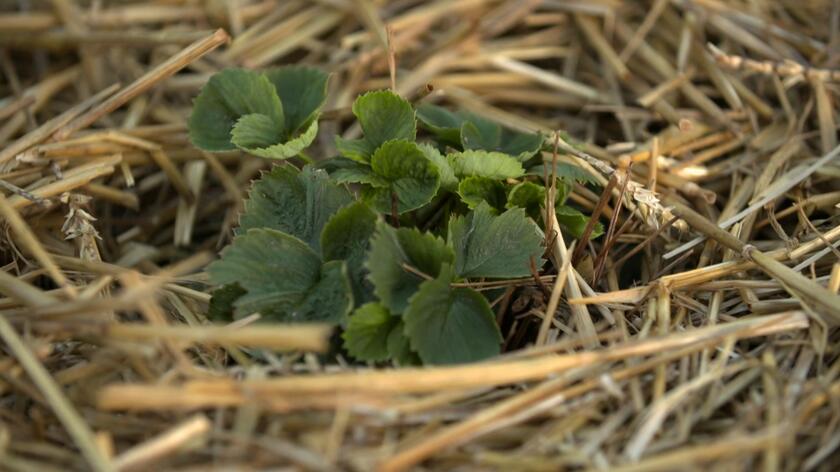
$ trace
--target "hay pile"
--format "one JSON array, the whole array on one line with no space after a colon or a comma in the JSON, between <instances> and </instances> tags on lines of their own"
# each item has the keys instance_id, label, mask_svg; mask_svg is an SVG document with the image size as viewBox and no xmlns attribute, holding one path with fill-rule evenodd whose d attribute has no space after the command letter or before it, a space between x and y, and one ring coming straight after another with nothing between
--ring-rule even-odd
<instances>
[{"instance_id":1,"label":"hay pile","mask_svg":"<svg viewBox=\"0 0 840 472\"><path fill-rule=\"evenodd\" d=\"M840 467L840 297L840 164L837 126L840 71L840 3L824 1L719 1L401 0L55 1L4 2L0 20L0 206L3 221L0 324L0 468L6 470L278 470L405 470L409 468L480 470L685 470L695 467L778 470L835 470ZM454 368L375 369L317 356L327 339L324 327L286 327L237 322L237 329L207 325L208 285L201 269L229 239L249 183L269 162L240 154L205 155L191 146L185 130L192 99L211 73L230 66L259 68L286 63L311 63L333 73L327 117L313 155L330 156L334 133L352 134L349 105L361 91L389 87L388 48L397 52L397 91L413 100L431 100L474 111L520 130L562 131L571 145L560 155L599 175L603 192L577 187L571 200L608 224L609 232L569 253L557 243L550 248L558 262L574 256L572 283L552 292L555 271L525 282L495 306L509 347L528 345L491 362ZM535 324L546 327L540 339L522 339Z\"/></svg>"}]
</instances>

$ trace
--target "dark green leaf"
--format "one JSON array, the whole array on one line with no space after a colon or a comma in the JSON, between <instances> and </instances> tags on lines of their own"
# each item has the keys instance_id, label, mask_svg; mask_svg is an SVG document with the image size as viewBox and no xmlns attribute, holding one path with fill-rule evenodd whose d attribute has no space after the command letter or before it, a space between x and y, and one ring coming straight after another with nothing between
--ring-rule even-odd
<instances>
[{"instance_id":1,"label":"dark green leaf","mask_svg":"<svg viewBox=\"0 0 840 472\"><path fill-rule=\"evenodd\" d=\"M364 164L347 159L342 159L345 163L331 172L330 175L337 183L356 183L367 184L376 187L387 187L389 182L375 174L369 165Z\"/></svg>"},{"instance_id":2,"label":"dark green leaf","mask_svg":"<svg viewBox=\"0 0 840 472\"><path fill-rule=\"evenodd\" d=\"M212 293L208 309L207 318L213 321L220 322L231 322L234 318L234 302L247 293L247 292L236 283L230 283L222 286L214 290Z\"/></svg>"},{"instance_id":3,"label":"dark green leaf","mask_svg":"<svg viewBox=\"0 0 840 472\"><path fill-rule=\"evenodd\" d=\"M247 293L234 302L237 316L258 312L269 318L285 321L340 321L352 308L352 294L344 262L334 261L322 265L320 257L304 242L288 234L272 229L251 229L247 233L237 236L232 244L223 250L221 259L211 263L207 270L213 283L220 284L238 283Z\"/></svg>"},{"instance_id":4,"label":"dark green leaf","mask_svg":"<svg viewBox=\"0 0 840 472\"><path fill-rule=\"evenodd\" d=\"M506 197L504 185L498 180L485 177L470 176L461 181L458 187L458 193L462 200L472 209L476 208L480 203L485 202L489 204L494 210L500 210L505 208Z\"/></svg>"},{"instance_id":5,"label":"dark green leaf","mask_svg":"<svg viewBox=\"0 0 840 472\"><path fill-rule=\"evenodd\" d=\"M369 164L371 156L376 149L365 139L345 139L339 136L335 136L335 141L336 147L340 154L345 157L354 161L364 164Z\"/></svg>"},{"instance_id":6,"label":"dark green leaf","mask_svg":"<svg viewBox=\"0 0 840 472\"><path fill-rule=\"evenodd\" d=\"M325 171L306 166L301 173L291 166L277 166L254 183L245 206L245 210L240 219L241 232L253 228L274 228L290 234L308 243L315 251L319 251L321 232L328 219L340 208L351 201L351 196L347 190L333 183Z\"/></svg>"},{"instance_id":7,"label":"dark green leaf","mask_svg":"<svg viewBox=\"0 0 840 472\"><path fill-rule=\"evenodd\" d=\"M362 300L364 291L364 276L366 272L364 265L364 259L369 247L370 240L375 230L379 216L362 202L357 202L344 207L334 214L324 227L321 236L321 247L323 260L346 260L353 283L356 301Z\"/></svg>"},{"instance_id":8,"label":"dark green leaf","mask_svg":"<svg viewBox=\"0 0 840 472\"><path fill-rule=\"evenodd\" d=\"M394 140L401 140L414 141L416 134L415 114L411 104L401 97L390 91L383 90L366 93L357 98L353 105L353 112L360 122L366 140L374 151L387 141Z\"/></svg>"},{"instance_id":9,"label":"dark green leaf","mask_svg":"<svg viewBox=\"0 0 840 472\"><path fill-rule=\"evenodd\" d=\"M398 365L403 366L420 364L420 360L416 353L411 350L410 341L408 337L404 334L405 326L401 318L393 327L387 338L387 349L390 356Z\"/></svg>"},{"instance_id":10,"label":"dark green leaf","mask_svg":"<svg viewBox=\"0 0 840 472\"><path fill-rule=\"evenodd\" d=\"M555 208L558 223L565 229L571 233L574 237L579 238L582 234L590 218L574 208L566 205L562 205ZM593 239L598 237L604 233L604 227L600 222L596 222L594 226L590 237Z\"/></svg>"},{"instance_id":11,"label":"dark green leaf","mask_svg":"<svg viewBox=\"0 0 840 472\"><path fill-rule=\"evenodd\" d=\"M379 211L385 213L391 213L393 195L396 195L398 212L403 213L416 209L432 200L437 192L440 181L439 172L436 165L430 161L415 143L401 140L387 142L378 148L371 160L371 167L375 174L388 183L388 187L366 187L362 193L363 198Z\"/></svg>"},{"instance_id":12,"label":"dark green leaf","mask_svg":"<svg viewBox=\"0 0 840 472\"><path fill-rule=\"evenodd\" d=\"M496 179L516 178L522 176L524 172L521 164L511 156L501 153L476 150L470 150L447 155L447 160L454 173L459 177L478 176Z\"/></svg>"},{"instance_id":13,"label":"dark green leaf","mask_svg":"<svg viewBox=\"0 0 840 472\"><path fill-rule=\"evenodd\" d=\"M449 224L448 243L454 248L456 256L455 270L459 276L469 278L484 277L497 278L522 277L530 275L530 262L533 257L538 269L542 264L542 244L543 234L537 225L525 215L524 209L518 208L508 210L500 216L493 215L490 206L483 202L474 211L463 217L453 217Z\"/></svg>"},{"instance_id":14,"label":"dark green leaf","mask_svg":"<svg viewBox=\"0 0 840 472\"><path fill-rule=\"evenodd\" d=\"M382 361L390 357L388 346L389 335L399 322L399 318L392 316L385 307L378 303L368 303L356 309L350 317L346 331L342 335L345 349L356 359L366 361Z\"/></svg>"},{"instance_id":15,"label":"dark green leaf","mask_svg":"<svg viewBox=\"0 0 840 472\"><path fill-rule=\"evenodd\" d=\"M417 108L417 117L426 129L430 131L442 142L451 146L460 146L461 142L461 129L464 119L462 116L451 112L445 108L427 103L422 103Z\"/></svg>"},{"instance_id":16,"label":"dark green leaf","mask_svg":"<svg viewBox=\"0 0 840 472\"><path fill-rule=\"evenodd\" d=\"M523 133L507 129L496 123L476 115L467 115L467 122L462 125L461 132L461 138L464 149L476 149L504 153L512 156L522 163L540 151L544 138L538 134Z\"/></svg>"},{"instance_id":17,"label":"dark green leaf","mask_svg":"<svg viewBox=\"0 0 840 472\"><path fill-rule=\"evenodd\" d=\"M471 289L450 287L451 271L447 266L437 279L424 282L417 293L411 299L410 304L403 317L405 324L405 333L409 337L411 346L426 364L451 364L473 362L499 355L502 338L488 302L481 294Z\"/></svg>"},{"instance_id":18,"label":"dark green leaf","mask_svg":"<svg viewBox=\"0 0 840 472\"><path fill-rule=\"evenodd\" d=\"M281 100L285 117L285 124L284 128L286 136L292 136L303 128L308 128L311 122L315 119L327 96L327 87L328 75L317 69L304 66L285 66L266 71L266 76L274 86Z\"/></svg>"},{"instance_id":19,"label":"dark green leaf","mask_svg":"<svg viewBox=\"0 0 840 472\"><path fill-rule=\"evenodd\" d=\"M432 277L437 277L443 263L451 264L455 259L451 248L441 239L429 233L422 233L418 230L409 228L394 229L381 221L370 243L370 250L367 256L366 266L370 272L369 277L374 286L374 291L384 305L395 314L401 314L407 306L409 297L414 294L423 278L405 269L403 265L407 264L417 270Z\"/></svg>"},{"instance_id":20,"label":"dark green leaf","mask_svg":"<svg viewBox=\"0 0 840 472\"><path fill-rule=\"evenodd\" d=\"M280 130L285 126L283 107L274 87L265 76L257 72L240 69L227 69L212 76L202 89L195 102L189 122L190 137L193 144L200 149L213 152L235 150L236 146L231 142L231 130L243 115L257 114L266 115Z\"/></svg>"}]
</instances>

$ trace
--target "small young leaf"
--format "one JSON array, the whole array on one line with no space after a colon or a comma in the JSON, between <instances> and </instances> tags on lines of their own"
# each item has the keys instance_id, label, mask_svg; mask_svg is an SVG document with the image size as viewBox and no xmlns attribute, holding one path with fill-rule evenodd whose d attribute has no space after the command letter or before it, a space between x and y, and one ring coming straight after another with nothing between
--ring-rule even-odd
<instances>
[{"instance_id":1,"label":"small young leaf","mask_svg":"<svg viewBox=\"0 0 840 472\"><path fill-rule=\"evenodd\" d=\"M392 316L384 306L378 303L368 303L356 309L350 317L346 330L342 335L345 349L356 359L366 361L382 361L390 357L388 346L388 340L393 328L399 323L399 318Z\"/></svg>"},{"instance_id":2,"label":"small young leaf","mask_svg":"<svg viewBox=\"0 0 840 472\"><path fill-rule=\"evenodd\" d=\"M328 75L318 69L302 66L285 66L266 71L266 76L274 86L283 104L283 109L285 116L285 124L284 128L286 136L292 136L304 127L308 128L311 122L316 118L319 111L327 99L327 89Z\"/></svg>"},{"instance_id":3,"label":"small young leaf","mask_svg":"<svg viewBox=\"0 0 840 472\"><path fill-rule=\"evenodd\" d=\"M477 176L498 179L515 178L523 175L524 171L520 162L508 155L496 152L481 151L475 150L470 150L447 155L447 160L454 173L459 177Z\"/></svg>"},{"instance_id":4,"label":"small young leaf","mask_svg":"<svg viewBox=\"0 0 840 472\"><path fill-rule=\"evenodd\" d=\"M410 304L403 317L405 324L405 333L409 337L411 346L426 364L451 364L473 362L499 355L502 338L488 302L481 294L471 289L450 287L451 269L447 267L437 279L423 282L418 292L411 299Z\"/></svg>"},{"instance_id":5,"label":"small young leaf","mask_svg":"<svg viewBox=\"0 0 840 472\"><path fill-rule=\"evenodd\" d=\"M382 90L367 93L357 98L353 105L353 112L360 122L366 140L374 151L387 141L396 140L414 141L416 134L416 127L415 114L411 104L401 97L390 91Z\"/></svg>"},{"instance_id":6,"label":"small young leaf","mask_svg":"<svg viewBox=\"0 0 840 472\"><path fill-rule=\"evenodd\" d=\"M263 114L254 113L241 116L231 131L231 142L241 149L253 149L269 147L283 140L283 133L281 128L268 116Z\"/></svg>"},{"instance_id":7,"label":"small young leaf","mask_svg":"<svg viewBox=\"0 0 840 472\"><path fill-rule=\"evenodd\" d=\"M562 205L555 208L556 216L559 224L577 238L581 237L590 218L574 208L566 205ZM598 237L604 233L604 227L600 222L596 222L594 226L590 237L593 239Z\"/></svg>"},{"instance_id":8,"label":"small young leaf","mask_svg":"<svg viewBox=\"0 0 840 472\"><path fill-rule=\"evenodd\" d=\"M353 284L355 299L360 302L364 298L364 278L366 271L364 264L365 255L368 250L370 240L376 228L376 223L379 218L378 214L361 202L355 202L341 209L333 215L324 227L321 236L321 246L323 261L338 260L346 260Z\"/></svg>"},{"instance_id":9,"label":"small young leaf","mask_svg":"<svg viewBox=\"0 0 840 472\"><path fill-rule=\"evenodd\" d=\"M385 213L390 213L392 209L392 200L396 195L398 212L403 213L416 209L432 200L439 188L440 178L437 166L429 160L415 143L402 140L396 140L387 142L378 148L371 160L371 168L377 176L388 182L388 187L368 187L363 189L362 196L372 206L379 211Z\"/></svg>"},{"instance_id":10,"label":"small young leaf","mask_svg":"<svg viewBox=\"0 0 840 472\"><path fill-rule=\"evenodd\" d=\"M598 181L587 171L580 167L566 162L558 162L554 168L556 177L564 180L568 182L576 182L586 184L593 184L597 185ZM529 168L527 175L536 175L540 177L544 177L546 170L550 176L552 167L550 163L539 165Z\"/></svg>"},{"instance_id":11,"label":"small young leaf","mask_svg":"<svg viewBox=\"0 0 840 472\"><path fill-rule=\"evenodd\" d=\"M523 181L512 188L508 194L507 208L524 208L529 216L537 221L540 214L540 210L545 204L546 191L543 186L529 181Z\"/></svg>"},{"instance_id":12,"label":"small young leaf","mask_svg":"<svg viewBox=\"0 0 840 472\"><path fill-rule=\"evenodd\" d=\"M498 180L484 177L470 176L461 181L458 187L458 193L462 200L467 204L469 208L474 209L482 202L486 202L495 210L500 210L505 208L506 197L504 185Z\"/></svg>"},{"instance_id":13,"label":"small young leaf","mask_svg":"<svg viewBox=\"0 0 840 472\"><path fill-rule=\"evenodd\" d=\"M234 150L236 146L231 142L231 131L241 116L252 114L260 114L269 118L279 129L283 129L285 123L282 104L274 86L262 73L240 69L227 69L212 76L202 89L195 102L189 122L189 132L192 143L200 149L214 152Z\"/></svg>"},{"instance_id":14,"label":"small young leaf","mask_svg":"<svg viewBox=\"0 0 840 472\"><path fill-rule=\"evenodd\" d=\"M253 119L243 123L244 119L250 116L263 116L261 115L248 115L241 119L234 128L232 132L232 142L245 151L253 155L266 158L277 159L287 159L298 155L312 143L317 135L318 129L318 121L312 121L303 133L293 138L283 141L276 141L276 144L265 143L264 140L268 138L267 134L257 134L253 132L249 133L249 137L244 137L244 128L252 126ZM265 126L265 119L260 119L260 126ZM260 130L259 133L264 133L264 130Z\"/></svg>"},{"instance_id":15,"label":"small young leaf","mask_svg":"<svg viewBox=\"0 0 840 472\"><path fill-rule=\"evenodd\" d=\"M274 167L269 173L263 174L262 178L255 182L245 203L245 210L240 219L240 228L243 233L251 228L273 228L290 234L306 242L317 252L320 246L321 231L330 217L342 207L351 201L351 196L347 190L333 183L325 171L306 166L301 173L289 165Z\"/></svg>"},{"instance_id":16,"label":"small young leaf","mask_svg":"<svg viewBox=\"0 0 840 472\"><path fill-rule=\"evenodd\" d=\"M457 275L467 278L485 277L496 278L521 277L530 275L530 266L532 257L539 269L543 263L542 257L543 249L541 243L544 236L538 226L526 216L522 208L511 209L499 216L493 216L490 206L483 202L474 211L463 217L453 217L449 223L448 244L454 248L456 256L455 268Z\"/></svg>"},{"instance_id":17,"label":"small young leaf","mask_svg":"<svg viewBox=\"0 0 840 472\"><path fill-rule=\"evenodd\" d=\"M251 229L247 233L237 236L232 244L223 250L221 258L208 266L207 270L213 283L220 284L238 283L247 293L236 300L235 304L237 317L260 311L267 318L274 318L281 321L340 321L352 308L352 294L344 261L332 261L322 265L320 257L304 242L285 233L272 229Z\"/></svg>"},{"instance_id":18,"label":"small young leaf","mask_svg":"<svg viewBox=\"0 0 840 472\"><path fill-rule=\"evenodd\" d=\"M458 187L458 180L446 159L435 147L426 143L418 144L418 146L428 159L434 163L438 170L440 177L440 187L446 190L452 191L456 191Z\"/></svg>"},{"instance_id":19,"label":"small young leaf","mask_svg":"<svg viewBox=\"0 0 840 472\"><path fill-rule=\"evenodd\" d=\"M207 316L210 320L218 322L231 322L234 318L234 302L247 293L247 292L236 283L232 283L221 286L212 292L211 298L209 303Z\"/></svg>"},{"instance_id":20,"label":"small young leaf","mask_svg":"<svg viewBox=\"0 0 840 472\"><path fill-rule=\"evenodd\" d=\"M409 228L393 228L380 221L370 243L370 247L365 265L369 271L369 278L374 285L374 292L385 306L394 314L401 314L407 306L409 297L414 294L423 279L419 276L405 269L403 265L406 264L423 273L433 277L437 276L443 264L451 264L454 260L452 249L441 239L429 233L422 233L418 230Z\"/></svg>"}]
</instances>

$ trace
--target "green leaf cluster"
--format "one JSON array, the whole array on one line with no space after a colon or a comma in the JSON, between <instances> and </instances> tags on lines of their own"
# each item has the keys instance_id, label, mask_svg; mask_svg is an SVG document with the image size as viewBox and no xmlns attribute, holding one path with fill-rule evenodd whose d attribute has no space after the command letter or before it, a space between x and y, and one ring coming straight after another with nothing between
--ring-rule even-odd
<instances>
[{"instance_id":1,"label":"green leaf cluster","mask_svg":"<svg viewBox=\"0 0 840 472\"><path fill-rule=\"evenodd\" d=\"M300 169L288 163L276 166L253 183L233 241L206 270L215 288L207 316L216 320L228 320L259 313L263 320L282 322L329 322L341 326L341 347L355 360L401 364L450 364L483 360L500 353L502 337L488 299L470 282L527 277L544 266L544 212L547 192L543 180L543 136L511 130L475 114L424 104L416 107L392 91L373 91L360 96L351 107L362 134L355 138L335 137L338 156ZM197 98L190 123L190 137L196 146L209 151L240 149L259 156L282 159L297 155L314 140L319 110L325 101L327 76L313 69L290 67L261 72L230 69L213 76ZM566 202L575 185L594 185L594 178L571 164L558 164L553 170L557 178L554 205L557 219L570 235L580 236L589 218ZM418 141L418 119L422 134L432 139ZM593 237L604 231L597 222Z\"/></svg>"}]
</instances>

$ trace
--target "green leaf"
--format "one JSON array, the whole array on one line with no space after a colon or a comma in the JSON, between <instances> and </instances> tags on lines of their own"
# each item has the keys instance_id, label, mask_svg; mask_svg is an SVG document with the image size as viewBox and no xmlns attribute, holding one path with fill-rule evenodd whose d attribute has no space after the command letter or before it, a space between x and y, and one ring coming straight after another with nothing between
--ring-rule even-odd
<instances>
[{"instance_id":1,"label":"green leaf","mask_svg":"<svg viewBox=\"0 0 840 472\"><path fill-rule=\"evenodd\" d=\"M566 205L562 205L555 208L556 216L559 224L577 238L581 237L590 218L575 208ZM604 227L600 222L596 222L594 226L590 237L593 239L598 237L604 233Z\"/></svg>"},{"instance_id":2,"label":"green leaf","mask_svg":"<svg viewBox=\"0 0 840 472\"><path fill-rule=\"evenodd\" d=\"M447 266L437 279L424 282L417 293L411 299L410 304L403 317L405 324L405 333L409 337L411 346L426 364L451 364L473 362L499 355L502 338L488 302L481 294L471 289L450 287L451 271Z\"/></svg>"},{"instance_id":3,"label":"green leaf","mask_svg":"<svg viewBox=\"0 0 840 472\"><path fill-rule=\"evenodd\" d=\"M524 181L514 186L510 191L508 197L507 208L524 208L529 216L536 220L540 214L540 209L544 206L546 189L541 185L528 181Z\"/></svg>"},{"instance_id":4,"label":"green leaf","mask_svg":"<svg viewBox=\"0 0 840 472\"><path fill-rule=\"evenodd\" d=\"M346 163L332 171L329 176L338 183L358 183L367 184L376 187L388 187L388 182L374 173L370 166L346 159L342 159Z\"/></svg>"},{"instance_id":5,"label":"green leaf","mask_svg":"<svg viewBox=\"0 0 840 472\"><path fill-rule=\"evenodd\" d=\"M306 242L317 252L320 246L321 231L332 215L352 200L348 191L332 182L325 171L306 166L301 173L291 166L276 166L253 185L243 213L240 218L240 226L242 233L252 228L273 228L290 234Z\"/></svg>"},{"instance_id":6,"label":"green leaf","mask_svg":"<svg viewBox=\"0 0 840 472\"><path fill-rule=\"evenodd\" d=\"M491 151L504 153L515 157L518 161L523 162L535 155L541 148L544 138L538 134L524 133L504 128L499 124L476 115L468 114L465 122L461 128L461 140L464 150L473 149Z\"/></svg>"},{"instance_id":7,"label":"green leaf","mask_svg":"<svg viewBox=\"0 0 840 472\"><path fill-rule=\"evenodd\" d=\"M354 115L358 118L367 142L374 151L387 141L396 140L414 141L416 134L416 124L414 111L410 103L395 93L385 90L366 93L357 98L352 107Z\"/></svg>"},{"instance_id":8,"label":"green leaf","mask_svg":"<svg viewBox=\"0 0 840 472\"><path fill-rule=\"evenodd\" d=\"M478 176L496 179L516 178L522 176L524 173L521 163L512 157L502 153L473 150L470 150L447 155L447 160L454 173L459 177Z\"/></svg>"},{"instance_id":9,"label":"green leaf","mask_svg":"<svg viewBox=\"0 0 840 472\"><path fill-rule=\"evenodd\" d=\"M388 187L368 187L362 190L362 198L380 212L387 213L391 212L393 194L396 195L398 212L403 213L416 209L431 201L437 192L440 182L439 171L433 162L429 160L415 143L401 140L387 141L374 154L371 160L371 167L375 174L388 183Z\"/></svg>"},{"instance_id":10,"label":"green leaf","mask_svg":"<svg viewBox=\"0 0 840 472\"><path fill-rule=\"evenodd\" d=\"M286 141L281 140L274 143L265 142L269 138L269 134L258 134L249 130L246 135L246 130L257 124L261 128L258 133L265 133L267 124L264 118L251 118L265 115L247 115L238 121L232 132L232 142L248 153L261 157L275 159L287 159L295 156L311 145L318 133L318 121L312 121L303 133Z\"/></svg>"},{"instance_id":11,"label":"green leaf","mask_svg":"<svg viewBox=\"0 0 840 472\"><path fill-rule=\"evenodd\" d=\"M321 236L321 246L323 261L338 260L346 260L353 285L356 301L364 298L364 277L366 273L364 262L371 238L374 233L379 216L362 202L355 202L341 209L333 215L324 227Z\"/></svg>"},{"instance_id":12,"label":"green leaf","mask_svg":"<svg viewBox=\"0 0 840 472\"><path fill-rule=\"evenodd\" d=\"M565 162L557 162L556 166L554 166L555 174L558 179L562 179L568 182L573 182L598 185L598 181L587 171L581 167ZM537 165L528 170L527 174L543 177L546 167L550 175L552 167L550 163Z\"/></svg>"},{"instance_id":13,"label":"green leaf","mask_svg":"<svg viewBox=\"0 0 840 472\"><path fill-rule=\"evenodd\" d=\"M542 244L543 234L537 225L525 215L524 209L518 208L508 210L500 216L493 216L490 206L483 202L473 211L463 217L453 217L449 224L448 244L454 248L456 256L455 270L459 276L469 278L487 277L494 278L524 277L530 275L530 262L533 257L538 269L542 264Z\"/></svg>"},{"instance_id":14,"label":"green leaf","mask_svg":"<svg viewBox=\"0 0 840 472\"><path fill-rule=\"evenodd\" d=\"M304 66L284 66L266 72L265 75L274 86L283 106L285 117L285 124L284 128L286 136L292 136L303 128L309 128L310 124L317 116L327 97L327 86L329 75L317 69Z\"/></svg>"},{"instance_id":15,"label":"green leaf","mask_svg":"<svg viewBox=\"0 0 840 472\"><path fill-rule=\"evenodd\" d=\"M371 156L376 149L365 139L346 139L339 136L335 136L335 142L337 150L343 156L351 160L364 164L369 164Z\"/></svg>"},{"instance_id":16,"label":"green leaf","mask_svg":"<svg viewBox=\"0 0 840 472\"><path fill-rule=\"evenodd\" d=\"M227 69L212 76L202 89L195 102L189 122L189 132L192 143L200 149L214 152L234 150L236 146L231 142L231 130L243 115L258 114L266 116L281 130L284 126L283 107L274 87L265 76L257 72L240 69Z\"/></svg>"},{"instance_id":17,"label":"green leaf","mask_svg":"<svg viewBox=\"0 0 840 472\"><path fill-rule=\"evenodd\" d=\"M283 141L283 133L281 128L267 115L254 113L245 115L239 118L231 131L231 142L241 149L252 149L269 147L278 142Z\"/></svg>"},{"instance_id":18,"label":"green leaf","mask_svg":"<svg viewBox=\"0 0 840 472\"><path fill-rule=\"evenodd\" d=\"M449 111L445 108L427 103L423 103L418 106L416 110L418 120L443 143L452 146L461 146L461 127L464 121L463 116Z\"/></svg>"},{"instance_id":19,"label":"green leaf","mask_svg":"<svg viewBox=\"0 0 840 472\"><path fill-rule=\"evenodd\" d=\"M401 318L398 318L398 322L393 327L387 338L387 349L390 356L398 365L402 366L415 365L421 363L416 353L411 350L410 341L408 337L404 334L405 325Z\"/></svg>"},{"instance_id":20,"label":"green leaf","mask_svg":"<svg viewBox=\"0 0 840 472\"><path fill-rule=\"evenodd\" d=\"M304 242L288 234L272 229L250 229L247 233L237 236L231 245L224 249L221 258L208 266L207 271L212 282L218 284L238 283L247 293L234 301L237 317L259 312L266 318L292 322L307 321L340 321L352 308L352 293L344 262L334 261L322 265L320 257Z\"/></svg>"},{"instance_id":21,"label":"green leaf","mask_svg":"<svg viewBox=\"0 0 840 472\"><path fill-rule=\"evenodd\" d=\"M390 357L388 346L389 336L393 329L399 322L399 318L392 316L384 306L378 303L368 303L356 309L350 317L347 328L342 335L345 349L356 359L366 361L383 361Z\"/></svg>"},{"instance_id":22,"label":"green leaf","mask_svg":"<svg viewBox=\"0 0 840 472\"><path fill-rule=\"evenodd\" d=\"M502 210L505 206L506 198L504 185L498 180L484 177L470 176L461 181L458 187L458 193L462 200L472 209L476 208L480 203L485 202L489 204L494 210Z\"/></svg>"},{"instance_id":23,"label":"green leaf","mask_svg":"<svg viewBox=\"0 0 840 472\"><path fill-rule=\"evenodd\" d=\"M438 170L440 177L440 187L446 190L452 191L456 191L458 187L458 180L446 159L435 147L427 143L418 144L418 146L428 159L434 163Z\"/></svg>"},{"instance_id":24,"label":"green leaf","mask_svg":"<svg viewBox=\"0 0 840 472\"><path fill-rule=\"evenodd\" d=\"M233 320L234 310L234 304L237 299L247 293L238 283L230 283L222 286L214 290L212 293L208 308L207 318L213 321L220 322L229 322Z\"/></svg>"},{"instance_id":25,"label":"green leaf","mask_svg":"<svg viewBox=\"0 0 840 472\"><path fill-rule=\"evenodd\" d=\"M418 229L406 228L395 229L380 221L370 244L370 249L367 255L366 267L369 271L369 278L374 285L374 292L384 305L394 314L400 314L406 309L409 297L415 293L423 278L405 269L402 265L406 264L432 277L436 277L440 271L443 264L451 264L454 260L454 254L442 239L428 233L421 233Z\"/></svg>"}]
</instances>

